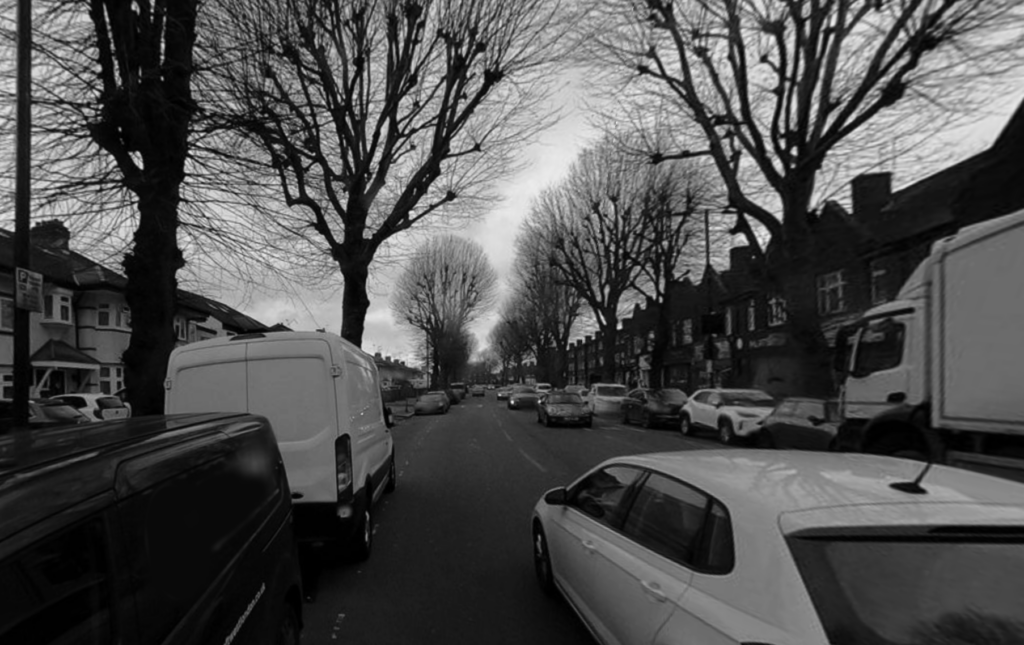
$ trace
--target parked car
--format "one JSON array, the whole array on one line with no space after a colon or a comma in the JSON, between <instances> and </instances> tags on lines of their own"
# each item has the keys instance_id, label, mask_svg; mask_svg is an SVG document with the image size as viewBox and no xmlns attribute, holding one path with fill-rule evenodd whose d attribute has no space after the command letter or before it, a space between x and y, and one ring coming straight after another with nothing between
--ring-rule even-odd
<instances>
[{"instance_id":1,"label":"parked car","mask_svg":"<svg viewBox=\"0 0 1024 645\"><path fill-rule=\"evenodd\" d=\"M129 418L131 414L131 408L117 396L97 393L76 393L51 396L50 400L63 402L75 408L93 420L108 420Z\"/></svg>"},{"instance_id":2,"label":"parked car","mask_svg":"<svg viewBox=\"0 0 1024 645\"><path fill-rule=\"evenodd\" d=\"M508 400L511 392L512 387L502 387L497 389L496 394L496 399L500 401L501 400Z\"/></svg>"},{"instance_id":3,"label":"parked car","mask_svg":"<svg viewBox=\"0 0 1024 645\"><path fill-rule=\"evenodd\" d=\"M444 391L432 391L419 396L414 403L414 411L416 415L437 414L446 414L451 406L447 395Z\"/></svg>"},{"instance_id":4,"label":"parked car","mask_svg":"<svg viewBox=\"0 0 1024 645\"><path fill-rule=\"evenodd\" d=\"M749 437L760 430L759 422L775 408L775 400L768 394L760 390L750 389L704 389L696 392L688 399L682 410L680 420L680 430L683 435L687 435L699 428L716 430L722 444L732 444L743 438Z\"/></svg>"},{"instance_id":5,"label":"parked car","mask_svg":"<svg viewBox=\"0 0 1024 645\"><path fill-rule=\"evenodd\" d=\"M470 388L470 394L474 397L484 397L486 393L484 387L481 385L475 385Z\"/></svg>"},{"instance_id":6,"label":"parked car","mask_svg":"<svg viewBox=\"0 0 1024 645\"><path fill-rule=\"evenodd\" d=\"M334 553L360 561L369 558L373 545L375 503L396 487L397 469L390 414L381 396L379 375L373 357L333 332L262 332L205 340L178 347L171 353L167 372L165 410L168 414L187 412L236 411L262 415L271 420L284 460L295 501L295 524L297 536L304 543L326 543Z\"/></svg>"},{"instance_id":7,"label":"parked car","mask_svg":"<svg viewBox=\"0 0 1024 645\"><path fill-rule=\"evenodd\" d=\"M537 406L538 421L546 426L557 424L576 424L591 428L593 416L583 400L578 394L555 391L540 397Z\"/></svg>"},{"instance_id":8,"label":"parked car","mask_svg":"<svg viewBox=\"0 0 1024 645\"><path fill-rule=\"evenodd\" d=\"M449 406L458 404L461 402L461 398L459 394L453 389L449 387L444 389L444 393L448 398Z\"/></svg>"},{"instance_id":9,"label":"parked car","mask_svg":"<svg viewBox=\"0 0 1024 645\"><path fill-rule=\"evenodd\" d=\"M666 388L660 389L640 388L631 391L621 404L624 423L639 423L646 428L652 428L659 425L669 425L674 428L678 426L680 419L680 412L687 399L686 395L682 390Z\"/></svg>"},{"instance_id":10,"label":"parked car","mask_svg":"<svg viewBox=\"0 0 1024 645\"><path fill-rule=\"evenodd\" d=\"M593 414L597 415L608 414L619 414L621 410L621 405L628 392L626 386L620 384L604 383L593 383L586 400Z\"/></svg>"},{"instance_id":11,"label":"parked car","mask_svg":"<svg viewBox=\"0 0 1024 645\"><path fill-rule=\"evenodd\" d=\"M913 461L881 456L741 449L667 453L617 458L604 462L568 486L548 491L536 505L531 520L534 568L543 590L564 594L599 642L635 645L658 643L843 643L946 643L952 638L958 643L1024 642L1024 576L1024 485L944 466L933 466L920 484L926 494L916 494L914 482L926 465Z\"/></svg>"},{"instance_id":12,"label":"parked car","mask_svg":"<svg viewBox=\"0 0 1024 645\"><path fill-rule=\"evenodd\" d=\"M507 404L508 409L518 409L531 408L535 407L540 395L532 386L522 385L517 385L512 387Z\"/></svg>"},{"instance_id":13,"label":"parked car","mask_svg":"<svg viewBox=\"0 0 1024 645\"><path fill-rule=\"evenodd\" d=\"M538 383L534 386L538 393L542 395L546 394L552 391L553 387L550 383L541 382L543 383Z\"/></svg>"},{"instance_id":14,"label":"parked car","mask_svg":"<svg viewBox=\"0 0 1024 645\"><path fill-rule=\"evenodd\" d=\"M838 431L839 421L837 401L811 398L786 398L762 422L756 437L758 447L767 448L801 449L826 451L832 448Z\"/></svg>"},{"instance_id":15,"label":"parked car","mask_svg":"<svg viewBox=\"0 0 1024 645\"><path fill-rule=\"evenodd\" d=\"M451 383L450 387L458 396L460 400L466 398L468 391L467 385L463 382L455 382Z\"/></svg>"},{"instance_id":16,"label":"parked car","mask_svg":"<svg viewBox=\"0 0 1024 645\"><path fill-rule=\"evenodd\" d=\"M487 384L486 389L489 390L495 390L496 386L493 384Z\"/></svg>"},{"instance_id":17,"label":"parked car","mask_svg":"<svg viewBox=\"0 0 1024 645\"><path fill-rule=\"evenodd\" d=\"M95 421L67 403L50 399L40 399L28 401L28 423L30 429L72 426L83 423ZM14 424L13 400L0 400L0 434L7 432Z\"/></svg>"},{"instance_id":18,"label":"parked car","mask_svg":"<svg viewBox=\"0 0 1024 645\"><path fill-rule=\"evenodd\" d=\"M293 533L291 491L274 434L266 418L240 414L149 416L94 424L75 429L46 429L33 433L33 449L0 464L0 586L4 599L0 615L0 644L119 643L150 645L191 642L266 645L300 642L303 608L298 554Z\"/></svg>"}]
</instances>

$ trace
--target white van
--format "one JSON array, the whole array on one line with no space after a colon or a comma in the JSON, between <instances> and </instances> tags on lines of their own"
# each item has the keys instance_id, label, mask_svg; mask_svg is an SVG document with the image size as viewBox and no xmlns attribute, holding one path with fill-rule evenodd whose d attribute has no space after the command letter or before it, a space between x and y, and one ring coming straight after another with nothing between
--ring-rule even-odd
<instances>
[{"instance_id":1,"label":"white van","mask_svg":"<svg viewBox=\"0 0 1024 645\"><path fill-rule=\"evenodd\" d=\"M378 372L372 357L335 334L320 332L273 332L221 337L177 347L170 356L166 380L165 413L170 414L200 412L245 412L269 418L282 454L294 504L296 535L303 542L334 542L359 560L370 555L373 530L372 509L383 493L394 490L396 482L395 455L388 414L381 397Z\"/></svg>"}]
</instances>

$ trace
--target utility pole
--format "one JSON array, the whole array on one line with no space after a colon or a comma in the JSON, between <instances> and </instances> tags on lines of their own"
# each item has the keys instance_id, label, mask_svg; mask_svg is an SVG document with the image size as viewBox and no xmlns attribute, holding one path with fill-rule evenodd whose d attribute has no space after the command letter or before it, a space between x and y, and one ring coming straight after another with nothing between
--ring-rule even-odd
<instances>
[{"instance_id":1,"label":"utility pole","mask_svg":"<svg viewBox=\"0 0 1024 645\"><path fill-rule=\"evenodd\" d=\"M30 308L19 302L23 272L31 270L30 237L30 157L31 135L31 0L18 0L17 13L16 152L15 221L14 252L16 298L14 316L14 426L16 438L27 439L28 423L28 402L31 375L30 356Z\"/></svg>"},{"instance_id":2,"label":"utility pole","mask_svg":"<svg viewBox=\"0 0 1024 645\"><path fill-rule=\"evenodd\" d=\"M708 276L706 289L707 307L706 313L709 320L711 318L713 306L712 301L712 286L710 277L712 268L710 260L709 219L709 210L705 207L704 215L705 253L706 258L705 273ZM705 351L705 357L708 386L713 388L714 384L713 375L714 362L714 334L710 333L706 336Z\"/></svg>"}]
</instances>

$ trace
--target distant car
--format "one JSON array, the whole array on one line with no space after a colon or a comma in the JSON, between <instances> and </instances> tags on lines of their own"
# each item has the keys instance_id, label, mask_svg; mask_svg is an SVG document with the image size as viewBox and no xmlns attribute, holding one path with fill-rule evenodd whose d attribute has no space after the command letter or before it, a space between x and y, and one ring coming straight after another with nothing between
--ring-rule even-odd
<instances>
[{"instance_id":1,"label":"distant car","mask_svg":"<svg viewBox=\"0 0 1024 645\"><path fill-rule=\"evenodd\" d=\"M589 391L585 386L577 384L573 384L571 385L567 385L564 389L565 393L570 393L577 394L585 399L588 395Z\"/></svg>"},{"instance_id":2,"label":"distant car","mask_svg":"<svg viewBox=\"0 0 1024 645\"><path fill-rule=\"evenodd\" d=\"M485 396L486 392L483 386L479 385L475 385L470 388L470 392L473 397L481 397Z\"/></svg>"},{"instance_id":3,"label":"distant car","mask_svg":"<svg viewBox=\"0 0 1024 645\"><path fill-rule=\"evenodd\" d=\"M694 451L618 457L600 464L567 487L549 490L536 505L531 518L534 569L540 585L547 593L561 592L599 642L626 645L685 643L722 644L957 644L1024 643L1024 485L942 465L933 465L920 484L925 494L916 494L912 483L926 465L908 460L870 455L741 449Z\"/></svg>"},{"instance_id":4,"label":"distant car","mask_svg":"<svg viewBox=\"0 0 1024 645\"><path fill-rule=\"evenodd\" d=\"M839 419L837 401L812 398L786 398L762 422L756 437L758 447L767 448L816 450L825 451L831 449L838 431Z\"/></svg>"},{"instance_id":5,"label":"distant car","mask_svg":"<svg viewBox=\"0 0 1024 645\"><path fill-rule=\"evenodd\" d=\"M553 388L551 384L542 382L543 383L538 383L534 386L538 393L542 395L551 392Z\"/></svg>"},{"instance_id":6,"label":"distant car","mask_svg":"<svg viewBox=\"0 0 1024 645\"><path fill-rule=\"evenodd\" d=\"M537 420L547 426L558 424L592 426L593 416L583 400L578 394L555 391L542 396L537 405Z\"/></svg>"},{"instance_id":7,"label":"distant car","mask_svg":"<svg viewBox=\"0 0 1024 645\"><path fill-rule=\"evenodd\" d=\"M624 424L637 423L648 429L661 425L668 425L674 428L678 426L680 419L680 412L688 397L682 390L667 388L659 389L639 388L630 392L621 404Z\"/></svg>"},{"instance_id":8,"label":"distant car","mask_svg":"<svg viewBox=\"0 0 1024 645\"><path fill-rule=\"evenodd\" d=\"M451 405L447 394L442 391L432 391L419 396L414 404L414 410L416 415L437 414L443 414L447 413Z\"/></svg>"},{"instance_id":9,"label":"distant car","mask_svg":"<svg viewBox=\"0 0 1024 645\"><path fill-rule=\"evenodd\" d=\"M688 400L681 411L680 426L681 435L689 435L696 427L717 430L720 441L724 444L732 444L743 438L752 436L760 430L760 421L771 413L777 403L770 395L760 390L750 389L706 389L695 392Z\"/></svg>"},{"instance_id":10,"label":"distant car","mask_svg":"<svg viewBox=\"0 0 1024 645\"><path fill-rule=\"evenodd\" d=\"M450 405L455 405L460 403L461 399L460 395L452 388L445 388L444 391L449 400Z\"/></svg>"},{"instance_id":11,"label":"distant car","mask_svg":"<svg viewBox=\"0 0 1024 645\"><path fill-rule=\"evenodd\" d=\"M587 399L591 411L596 415L609 414L619 414L621 410L621 403L628 393L627 388L623 385L619 384L605 383L594 383L591 387Z\"/></svg>"},{"instance_id":12,"label":"distant car","mask_svg":"<svg viewBox=\"0 0 1024 645\"><path fill-rule=\"evenodd\" d=\"M497 400L508 400L511 392L512 387L502 387L497 389L496 396Z\"/></svg>"},{"instance_id":13,"label":"distant car","mask_svg":"<svg viewBox=\"0 0 1024 645\"><path fill-rule=\"evenodd\" d=\"M532 386L518 385L512 388L507 405L508 409L517 409L532 408L536 407L540 395Z\"/></svg>"},{"instance_id":14,"label":"distant car","mask_svg":"<svg viewBox=\"0 0 1024 645\"><path fill-rule=\"evenodd\" d=\"M69 426L96 421L96 419L91 419L82 412L64 402L51 399L39 399L28 401L28 424L30 429L38 429ZM12 427L14 419L13 400L0 400L0 432Z\"/></svg>"},{"instance_id":15,"label":"distant car","mask_svg":"<svg viewBox=\"0 0 1024 645\"><path fill-rule=\"evenodd\" d=\"M486 389L489 390L495 390L495 387L497 387L493 384L487 384Z\"/></svg>"},{"instance_id":16,"label":"distant car","mask_svg":"<svg viewBox=\"0 0 1024 645\"><path fill-rule=\"evenodd\" d=\"M462 382L455 382L450 384L450 388L459 396L460 400L466 398L468 393L468 389L466 384Z\"/></svg>"},{"instance_id":17,"label":"distant car","mask_svg":"<svg viewBox=\"0 0 1024 645\"><path fill-rule=\"evenodd\" d=\"M55 401L60 401L72 406L93 420L111 420L128 418L132 415L130 407L117 396L113 395L94 393L77 393L58 395L49 398Z\"/></svg>"}]
</instances>

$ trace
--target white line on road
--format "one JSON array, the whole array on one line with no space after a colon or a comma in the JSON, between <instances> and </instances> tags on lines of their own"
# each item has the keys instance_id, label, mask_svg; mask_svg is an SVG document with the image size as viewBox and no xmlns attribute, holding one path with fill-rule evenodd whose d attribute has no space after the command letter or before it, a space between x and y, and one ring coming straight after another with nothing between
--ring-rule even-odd
<instances>
[{"instance_id":1,"label":"white line on road","mask_svg":"<svg viewBox=\"0 0 1024 645\"><path fill-rule=\"evenodd\" d=\"M539 463L527 454L524 450L520 448L519 451L525 458L542 472L546 473L547 469L545 468Z\"/></svg>"}]
</instances>

